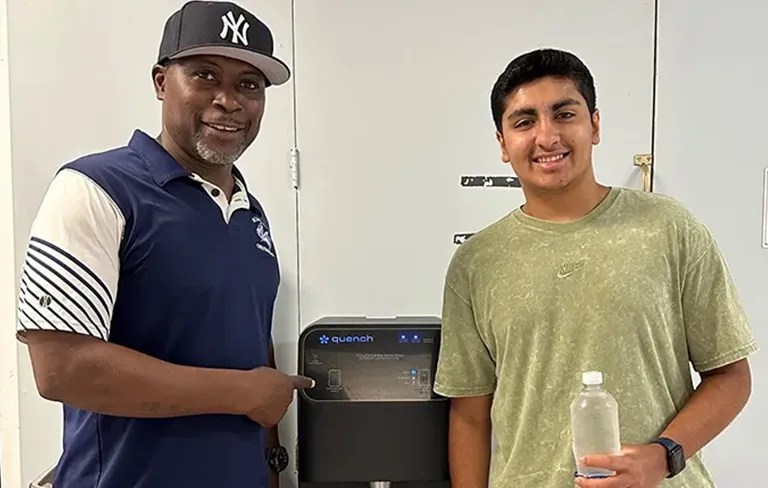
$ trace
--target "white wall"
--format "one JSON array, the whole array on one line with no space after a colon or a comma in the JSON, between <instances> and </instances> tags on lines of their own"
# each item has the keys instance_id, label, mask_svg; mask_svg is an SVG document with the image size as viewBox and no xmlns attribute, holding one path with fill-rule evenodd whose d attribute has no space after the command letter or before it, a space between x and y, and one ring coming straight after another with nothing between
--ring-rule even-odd
<instances>
[{"instance_id":1,"label":"white wall","mask_svg":"<svg viewBox=\"0 0 768 488\"><path fill-rule=\"evenodd\" d=\"M485 0L479 8L470 3L439 0L393 0L377 3L376 9L359 0L307 1L296 2L297 132L302 158L302 184L300 192L301 326L328 315L440 315L443 275L454 249L453 234L475 231L496 220L524 201L519 188L466 188L459 185L463 175L512 175L509 165L502 165L488 98L494 82L514 55L542 46L564 48L581 55L594 72L602 121L602 142L597 148L596 172L605 184L640 186L639 170L633 165L633 154L650 152L652 127L654 5L648 1L622 0L622 9L615 8L616 0L565 1L539 0L535 9L522 8L528 1ZM614 44L628 54L617 58L612 51ZM608 23L604 12L613 10Z\"/></svg>"},{"instance_id":2,"label":"white wall","mask_svg":"<svg viewBox=\"0 0 768 488\"><path fill-rule=\"evenodd\" d=\"M652 70L652 1L630 0L610 17L612 1L590 13L566 0L548 0L551 9L538 8L529 13L506 0L495 0L510 12L504 17L495 9L442 9L443 1L418 8L411 2L387 2L388 15L372 15L368 25L355 25L357 16L328 15L331 7L343 13L346 0L333 0L318 9L316 0L295 0L304 35L297 38L301 118L310 183L333 184L327 177L356 179L355 164L369 164L365 150L378 151L377 143L413 145L409 160L397 162L406 171L409 164L433 164L434 170L417 169L419 176L440 175L439 184L458 185L454 177L463 174L505 174L492 141L478 140L491 135L486 97L492 78L510 57L529 46L526 42L576 47L594 61L606 132L598 172L636 187L639 181L629 159L632 153L648 151ZM136 126L153 133L159 129L159 103L154 100L150 74L164 20L183 0L140 0L129 2L94 0L0 0L0 183L0 248L1 289L15 289L31 221L56 167L82 154L124 144ZM757 1L739 0L740 6L705 5L693 0L660 0L658 95L656 129L656 190L678 196L712 226L729 260L761 344L768 342L768 317L762 276L768 276L768 250L759 248L760 198L761 147L766 107L759 84L768 74L758 62L768 41L758 21L768 13ZM277 358L283 370L295 370L297 332L330 303L338 307L328 313L347 313L340 304L345 295L325 288L323 255L304 244L305 264L315 275L302 284L306 316L299 321L296 204L289 177L287 155L295 140L293 84L269 90L265 129L242 163L250 185L265 205L273 223L284 277L276 317ZM59 406L41 399L36 392L26 349L12 341L15 300L8 292L0 298L3 338L0 342L0 443L2 486L23 486L55 462L60 451L61 414ZM470 134L452 132L448 142L457 146L435 155L417 128L395 127L403 139L391 140L388 129L398 118L377 122L378 131L366 131L358 119L347 120L322 96L363 97L417 87L430 95L430 86L396 71L400 59L427 77L431 71L411 55L419 51L437 70L445 67L422 49L427 45L449 58L472 58L475 64L469 74L461 64L441 74L449 80L436 88L443 101L429 100L429 109L450 112L454 96L466 94L455 109L476 124ZM755 396L743 417L707 450L707 459L722 487L755 485L768 427L758 411L768 411L768 389L760 373L768 370L768 361L760 354L754 360ZM446 195L462 219L455 231L472 231L479 221L520 196L458 189ZM279 56L292 64L292 0L245 0L241 3L264 17L277 34ZM331 240L341 236L323 235L321 223L333 216L312 210L312 186L301 200L312 235ZM437 294L423 290L418 301L397 289L406 313L435 312ZM347 78L337 83L325 60L340 64L348 76L362 76L371 86L362 91ZM410 27L407 44L398 46L395 34L386 37L394 52L372 36L386 34L399 18L400 27ZM359 209L370 209L397 225L399 217L368 201L358 203ZM414 205L419 205L431 187L410 183ZM359 307L376 306L375 314L387 314L386 305L361 295ZM294 413L292 409L282 432L285 444L292 445ZM6 26L9 38L11 107L7 103ZM329 171L335 159L329 148L336 150L351 171ZM548 12L584 16L583 22L554 21ZM387 201L384 195L358 187L353 196ZM350 67L359 58L371 64L363 74ZM400 104L404 120L421 104ZM444 259L450 252L441 235L435 242ZM522 41L513 34L528 28L535 40ZM471 42L477 45L452 52L451 42ZM440 144L445 135L431 129L431 144ZM484 207L484 213L467 212L465 202ZM441 221L441 232L452 233L451 222ZM456 29L437 19L450 14ZM381 111L393 106L384 99L376 100ZM353 152L344 136L359 138ZM457 28L463 24L477 28L471 35ZM343 114L355 113L355 103L346 103ZM482 41L484 35L501 37L489 45ZM382 68L380 56L386 56L392 72ZM614 48L629 50L625 57L612 54ZM377 19L389 19L389 24L374 25ZM357 268L343 271L363 277ZM415 13L429 21L416 23ZM344 31L347 37L324 35ZM439 30L447 41L435 41ZM447 160L450 174L441 173ZM391 272L378 262L380 273ZM318 39L330 50L318 49ZM3 13L7 1L9 23ZM364 265L366 256L354 255Z\"/></svg>"},{"instance_id":3,"label":"white wall","mask_svg":"<svg viewBox=\"0 0 768 488\"><path fill-rule=\"evenodd\" d=\"M7 30L8 24L6 0L0 0L0 281L0 290L6 291L0 295L0 484L9 487L21 486L20 459L20 450L18 376L17 349L13 336L13 319L16 310L15 295L7 291L15 289L13 194L13 185L11 155L11 148L8 43Z\"/></svg>"}]
</instances>

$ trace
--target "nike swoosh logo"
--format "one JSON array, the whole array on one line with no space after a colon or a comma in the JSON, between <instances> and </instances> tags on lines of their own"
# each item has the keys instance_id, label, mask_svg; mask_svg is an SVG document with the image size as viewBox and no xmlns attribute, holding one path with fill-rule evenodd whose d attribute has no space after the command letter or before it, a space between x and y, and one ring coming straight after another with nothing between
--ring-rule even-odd
<instances>
[{"instance_id":1,"label":"nike swoosh logo","mask_svg":"<svg viewBox=\"0 0 768 488\"><path fill-rule=\"evenodd\" d=\"M564 279L567 278L581 270L584 266L584 261L583 260L576 262L563 264L557 271L556 277L560 279Z\"/></svg>"}]
</instances>

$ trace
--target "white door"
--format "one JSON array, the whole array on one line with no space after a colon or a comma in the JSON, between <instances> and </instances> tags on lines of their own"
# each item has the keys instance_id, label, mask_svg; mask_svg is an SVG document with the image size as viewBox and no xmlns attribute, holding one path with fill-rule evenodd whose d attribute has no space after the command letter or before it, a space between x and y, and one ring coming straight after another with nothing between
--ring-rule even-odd
<instances>
[{"instance_id":1,"label":"white door","mask_svg":"<svg viewBox=\"0 0 768 488\"><path fill-rule=\"evenodd\" d=\"M596 78L598 105L602 112L603 136L595 158L598 177L607 184L641 187L640 170L633 165L633 154L651 152L654 40L654 1L624 0L620 8L611 0L572 2L566 0L457 2L442 0L363 2L357 0L295 1L296 102L298 147L301 153L299 203L300 310L302 327L326 315L388 316L418 314L439 315L444 272L455 247L455 235L476 232L523 202L519 187L462 187L467 176L514 176L500 160L490 110L489 96L493 83L511 59L529 49L546 46L567 49L582 57Z\"/></svg>"},{"instance_id":2,"label":"white door","mask_svg":"<svg viewBox=\"0 0 768 488\"><path fill-rule=\"evenodd\" d=\"M712 230L725 256L759 344L764 350L768 342L768 309L766 305L768 269L768 246L766 235L768 228L768 163L761 150L765 140L767 101L764 95L768 68L764 60L768 34L762 25L768 14L768 4L746 0L738 0L732 3L671 0L660 2L657 121L655 190L678 198ZM730 487L764 486L762 470L768 457L764 445L768 432L768 389L765 381L768 359L763 351L752 358L753 392L749 404L733 424L704 451L705 459L719 486Z\"/></svg>"}]
</instances>

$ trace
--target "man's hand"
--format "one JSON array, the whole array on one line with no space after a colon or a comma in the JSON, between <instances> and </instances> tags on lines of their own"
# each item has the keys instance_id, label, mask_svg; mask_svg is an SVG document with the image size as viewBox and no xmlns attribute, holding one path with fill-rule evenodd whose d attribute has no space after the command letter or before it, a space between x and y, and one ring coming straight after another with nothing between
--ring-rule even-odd
<instances>
[{"instance_id":1,"label":"man's hand","mask_svg":"<svg viewBox=\"0 0 768 488\"><path fill-rule=\"evenodd\" d=\"M275 471L269 470L271 471L270 473L269 488L278 488L280 487L279 478L279 474L274 472Z\"/></svg>"},{"instance_id":2,"label":"man's hand","mask_svg":"<svg viewBox=\"0 0 768 488\"><path fill-rule=\"evenodd\" d=\"M599 455L586 456L582 461L587 466L606 469L613 471L617 474L609 478L597 479L576 478L576 486L583 488L655 488L666 478L668 471L666 457L666 451L663 446L656 444L646 445L627 445L623 447L621 453L615 456Z\"/></svg>"},{"instance_id":3,"label":"man's hand","mask_svg":"<svg viewBox=\"0 0 768 488\"><path fill-rule=\"evenodd\" d=\"M249 378L246 395L249 402L245 409L247 416L256 422L266 427L271 427L277 424L284 416L293 398L294 391L300 389L309 389L314 387L315 383L311 378L300 376L289 376L273 368L261 367L249 371Z\"/></svg>"}]
</instances>

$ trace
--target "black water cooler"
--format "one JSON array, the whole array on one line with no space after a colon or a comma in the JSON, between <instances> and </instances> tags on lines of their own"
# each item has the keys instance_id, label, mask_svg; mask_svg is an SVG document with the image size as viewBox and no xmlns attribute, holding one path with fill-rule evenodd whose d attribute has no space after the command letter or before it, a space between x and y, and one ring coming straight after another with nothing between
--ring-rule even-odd
<instances>
[{"instance_id":1,"label":"black water cooler","mask_svg":"<svg viewBox=\"0 0 768 488\"><path fill-rule=\"evenodd\" d=\"M297 397L298 429L297 467L300 488L361 487L389 488L449 488L448 445L449 401L433 393L433 381L440 341L440 319L427 317L380 319L329 317L317 321L304 330L299 340L298 373L316 379L316 388L300 392Z\"/></svg>"}]
</instances>

